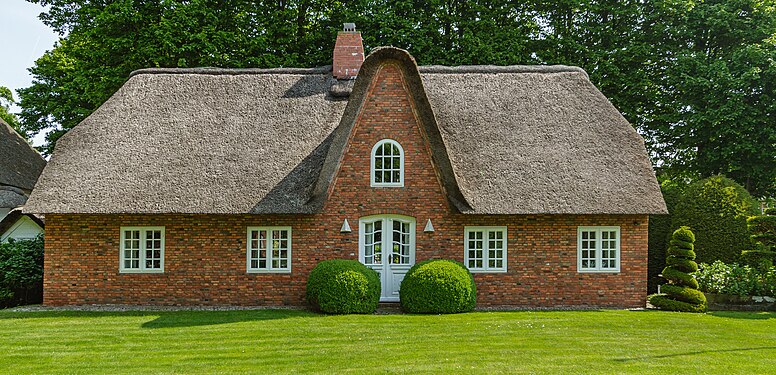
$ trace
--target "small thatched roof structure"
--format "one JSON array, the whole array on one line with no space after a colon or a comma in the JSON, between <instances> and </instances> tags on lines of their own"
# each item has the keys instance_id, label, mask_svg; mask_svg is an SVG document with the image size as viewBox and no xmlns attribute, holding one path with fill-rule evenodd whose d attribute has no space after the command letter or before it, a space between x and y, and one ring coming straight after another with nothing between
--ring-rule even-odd
<instances>
[{"instance_id":1,"label":"small thatched roof structure","mask_svg":"<svg viewBox=\"0 0 776 375\"><path fill-rule=\"evenodd\" d=\"M0 118L0 185L11 186L27 191L31 191L45 166L46 162L37 151L36 151L12 128Z\"/></svg>"},{"instance_id":2,"label":"small thatched roof structure","mask_svg":"<svg viewBox=\"0 0 776 375\"><path fill-rule=\"evenodd\" d=\"M44 218L41 216L30 214L24 214L21 206L12 210L4 217L0 221L0 235L2 235L6 232L20 219L24 216L28 217L39 226L42 228L45 228Z\"/></svg>"},{"instance_id":3,"label":"small thatched roof structure","mask_svg":"<svg viewBox=\"0 0 776 375\"><path fill-rule=\"evenodd\" d=\"M13 208L18 207L24 205L27 200L27 197L23 191L17 188L9 186L0 186L0 208Z\"/></svg>"},{"instance_id":4,"label":"small thatched roof structure","mask_svg":"<svg viewBox=\"0 0 776 375\"><path fill-rule=\"evenodd\" d=\"M41 213L317 213L344 146L343 135L349 131L375 68L387 60L400 62L432 149L432 157L453 206L467 214L633 214L664 213L666 209L640 136L596 88L580 68L560 66L521 66L417 67L405 50L389 48L376 50L366 59L354 86L334 84L329 68L307 69L149 69L135 72L124 86L88 118L59 140L55 151L24 211Z\"/></svg>"}]
</instances>

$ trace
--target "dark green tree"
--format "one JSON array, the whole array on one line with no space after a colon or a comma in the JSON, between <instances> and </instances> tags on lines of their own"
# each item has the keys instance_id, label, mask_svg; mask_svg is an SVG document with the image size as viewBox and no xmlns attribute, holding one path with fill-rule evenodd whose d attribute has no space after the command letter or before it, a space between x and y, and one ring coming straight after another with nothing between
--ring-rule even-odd
<instances>
[{"instance_id":1,"label":"dark green tree","mask_svg":"<svg viewBox=\"0 0 776 375\"><path fill-rule=\"evenodd\" d=\"M692 231L686 227L682 227L673 232L667 252L666 265L662 272L661 276L669 282L661 286L661 294L650 295L649 302L654 306L664 310L688 312L705 312L707 307L705 295L698 290L698 282L691 273L698 270L698 266L695 261L696 255L694 251L694 245L695 237Z\"/></svg>"}]
</instances>

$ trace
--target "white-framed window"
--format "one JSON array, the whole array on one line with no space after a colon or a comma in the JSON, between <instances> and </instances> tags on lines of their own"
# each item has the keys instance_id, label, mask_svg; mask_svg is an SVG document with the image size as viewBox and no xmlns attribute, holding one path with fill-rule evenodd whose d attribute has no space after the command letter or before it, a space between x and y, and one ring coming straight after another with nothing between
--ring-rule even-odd
<instances>
[{"instance_id":1,"label":"white-framed window","mask_svg":"<svg viewBox=\"0 0 776 375\"><path fill-rule=\"evenodd\" d=\"M390 139L385 139L378 142L373 146L371 156L371 187L404 187L404 154L403 149L399 143Z\"/></svg>"},{"instance_id":2,"label":"white-framed window","mask_svg":"<svg viewBox=\"0 0 776 375\"><path fill-rule=\"evenodd\" d=\"M248 227L247 234L247 273L291 273L291 261L292 237L291 227Z\"/></svg>"},{"instance_id":3,"label":"white-framed window","mask_svg":"<svg viewBox=\"0 0 776 375\"><path fill-rule=\"evenodd\" d=\"M620 272L620 226L579 226L577 235L578 241L578 272Z\"/></svg>"},{"instance_id":4,"label":"white-framed window","mask_svg":"<svg viewBox=\"0 0 776 375\"><path fill-rule=\"evenodd\" d=\"M470 271L474 273L481 272L507 272L507 247L506 243L507 235L507 228L504 226L469 226L464 229L465 254L464 259L464 263Z\"/></svg>"},{"instance_id":5,"label":"white-framed window","mask_svg":"<svg viewBox=\"0 0 776 375\"><path fill-rule=\"evenodd\" d=\"M165 227L120 227L120 265L119 269L121 273L164 273L164 265Z\"/></svg>"}]
</instances>

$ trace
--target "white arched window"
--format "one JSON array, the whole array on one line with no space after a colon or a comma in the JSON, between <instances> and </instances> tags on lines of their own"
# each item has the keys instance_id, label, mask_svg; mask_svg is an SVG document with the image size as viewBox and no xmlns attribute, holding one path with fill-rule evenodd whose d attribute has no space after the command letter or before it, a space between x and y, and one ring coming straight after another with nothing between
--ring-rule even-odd
<instances>
[{"instance_id":1,"label":"white arched window","mask_svg":"<svg viewBox=\"0 0 776 375\"><path fill-rule=\"evenodd\" d=\"M404 155L402 147L398 142L389 139L385 139L376 143L372 149L371 162L371 186L376 187L404 187Z\"/></svg>"}]
</instances>

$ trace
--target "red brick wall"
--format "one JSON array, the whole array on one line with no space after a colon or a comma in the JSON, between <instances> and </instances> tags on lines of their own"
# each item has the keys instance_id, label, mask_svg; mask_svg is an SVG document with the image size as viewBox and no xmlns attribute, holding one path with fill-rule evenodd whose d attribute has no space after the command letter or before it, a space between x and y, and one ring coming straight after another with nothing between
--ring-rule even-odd
<instances>
[{"instance_id":1,"label":"red brick wall","mask_svg":"<svg viewBox=\"0 0 776 375\"><path fill-rule=\"evenodd\" d=\"M464 225L502 225L508 227L507 273L476 274L479 306L548 307L568 306L609 307L644 307L646 294L647 215L464 215L455 213L448 203L432 163L428 146L418 124L414 106L398 67L389 63L383 66L372 83L322 213L313 215L47 215L44 303L51 305L84 304L112 304L302 306L307 275L319 260L342 258L358 259L358 219L375 214L400 214L416 218L416 261L432 258L445 258L464 261ZM292 272L288 274L246 274L246 236L248 226L292 226ZM165 272L161 274L119 274L119 239L121 226L165 226ZM577 229L579 225L621 226L621 272L613 274L581 274L576 272L577 246ZM384 138L394 139L402 145L405 153L404 187L370 188L370 153L375 143ZM339 230L346 217L354 231L340 234ZM428 219L432 219L436 232L424 233L422 229Z\"/></svg>"},{"instance_id":2,"label":"red brick wall","mask_svg":"<svg viewBox=\"0 0 776 375\"><path fill-rule=\"evenodd\" d=\"M303 306L306 276L319 260L342 258L358 259L358 218L343 214L326 216L320 215L306 217L231 215L47 215L44 301L46 305L105 304ZM644 307L646 292L647 216L466 216L458 214L435 221L435 233L423 233L422 228L427 217L418 215L416 261L432 258L446 258L464 261L463 225L506 225L508 229L507 273L476 274L479 306L551 307L564 306L617 307ZM292 274L246 274L246 236L247 226L288 225L293 226ZM120 226L165 226L165 272L161 274L119 274L119 246ZM581 274L576 272L576 229L578 225L619 225L621 229L621 272L614 274ZM354 226L353 233L339 233L339 227L346 216Z\"/></svg>"}]
</instances>

